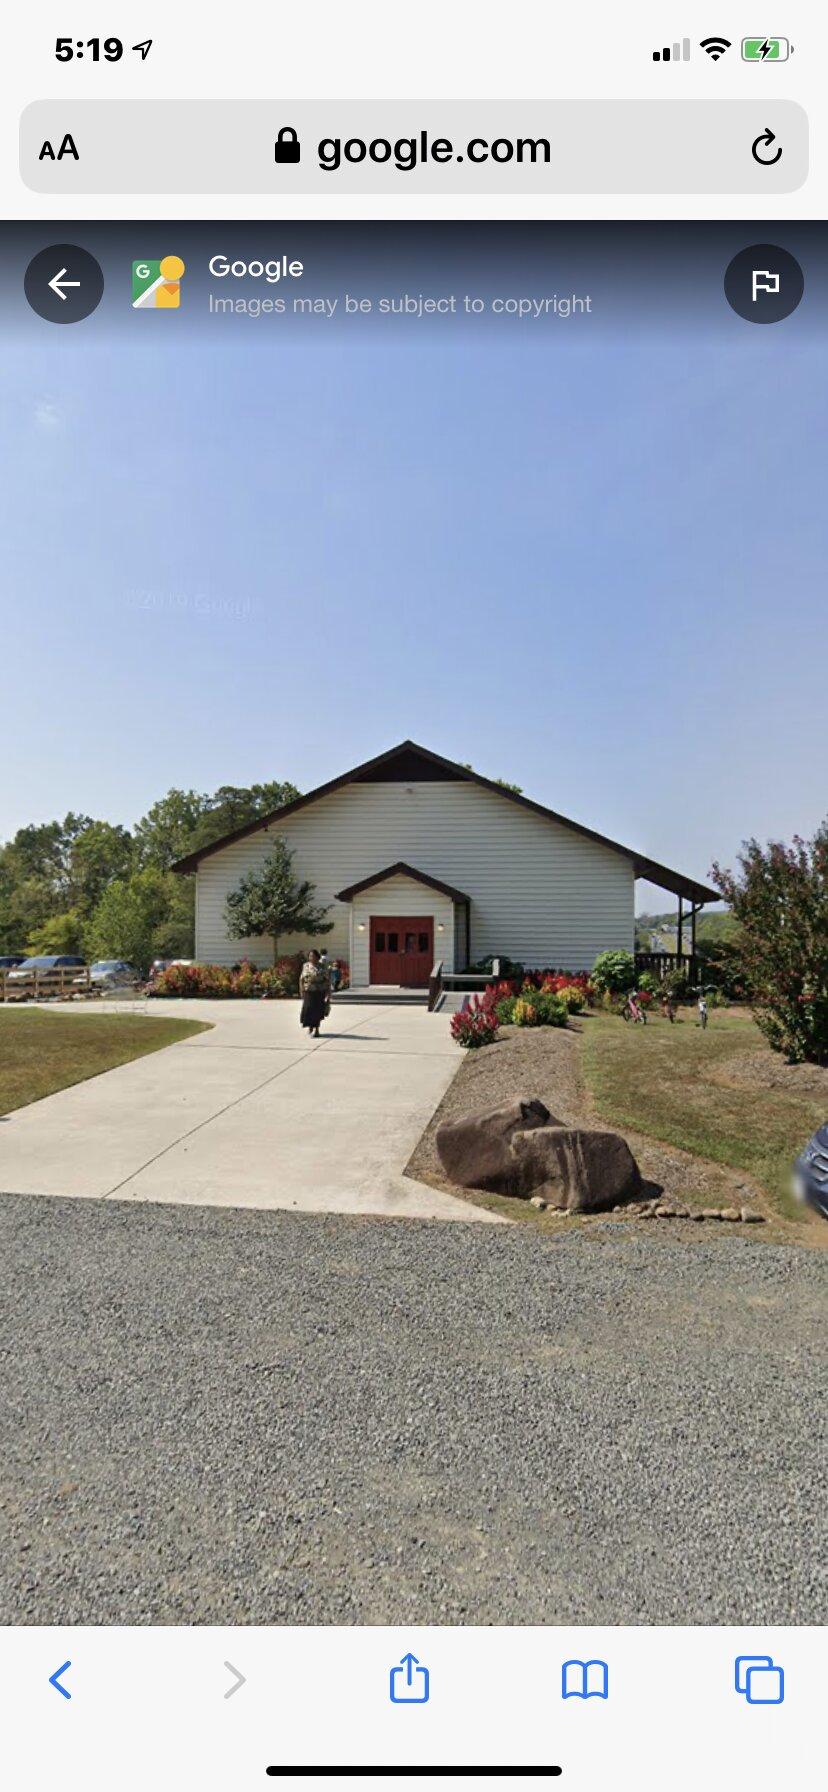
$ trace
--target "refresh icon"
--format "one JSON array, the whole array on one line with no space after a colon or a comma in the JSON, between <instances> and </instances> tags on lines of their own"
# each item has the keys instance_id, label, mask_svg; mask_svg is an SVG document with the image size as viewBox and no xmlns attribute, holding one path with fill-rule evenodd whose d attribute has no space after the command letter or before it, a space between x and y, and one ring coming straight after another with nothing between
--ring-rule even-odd
<instances>
[{"instance_id":1,"label":"refresh icon","mask_svg":"<svg viewBox=\"0 0 828 1792\"><path fill-rule=\"evenodd\" d=\"M752 143L752 156L761 166L770 167L779 162L782 156L782 147L778 144L774 153L770 154L771 145L777 142L775 133L768 126Z\"/></svg>"}]
</instances>

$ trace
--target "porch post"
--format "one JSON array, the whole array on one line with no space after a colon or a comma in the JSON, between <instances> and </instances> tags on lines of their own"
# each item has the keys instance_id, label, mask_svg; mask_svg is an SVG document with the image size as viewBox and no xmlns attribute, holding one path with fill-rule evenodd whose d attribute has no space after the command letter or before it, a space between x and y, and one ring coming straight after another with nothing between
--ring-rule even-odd
<instances>
[{"instance_id":1,"label":"porch post","mask_svg":"<svg viewBox=\"0 0 828 1792\"><path fill-rule=\"evenodd\" d=\"M678 903L677 953L679 962L683 955L683 897L679 894Z\"/></svg>"}]
</instances>

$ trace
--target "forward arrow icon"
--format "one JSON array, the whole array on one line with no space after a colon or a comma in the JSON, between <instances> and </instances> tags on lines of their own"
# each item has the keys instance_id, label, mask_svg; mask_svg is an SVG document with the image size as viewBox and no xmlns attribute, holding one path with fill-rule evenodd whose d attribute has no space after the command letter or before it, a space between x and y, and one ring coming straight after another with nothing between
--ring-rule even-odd
<instances>
[{"instance_id":1,"label":"forward arrow icon","mask_svg":"<svg viewBox=\"0 0 828 1792\"><path fill-rule=\"evenodd\" d=\"M225 1661L224 1666L233 1677L234 1683L223 1695L225 1700L231 1698L246 1682L246 1678L230 1661Z\"/></svg>"}]
</instances>

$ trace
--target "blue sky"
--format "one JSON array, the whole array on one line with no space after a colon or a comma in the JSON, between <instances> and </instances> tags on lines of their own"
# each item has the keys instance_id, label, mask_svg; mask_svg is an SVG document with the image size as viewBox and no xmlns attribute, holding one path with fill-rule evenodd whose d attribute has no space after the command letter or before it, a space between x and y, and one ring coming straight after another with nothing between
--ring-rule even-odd
<instances>
[{"instance_id":1,"label":"blue sky","mask_svg":"<svg viewBox=\"0 0 828 1792\"><path fill-rule=\"evenodd\" d=\"M3 727L17 767L0 794L0 835L73 809L131 823L167 788L290 777L304 790L406 737L521 784L530 796L700 878L715 857L731 862L742 838L812 831L826 812L825 642L826 490L824 351L741 328L738 354L713 343L580 336L565 353L544 341L434 339L266 341L264 322L241 333L134 347L53 331L21 338L1 399L6 660Z\"/></svg>"}]
</instances>

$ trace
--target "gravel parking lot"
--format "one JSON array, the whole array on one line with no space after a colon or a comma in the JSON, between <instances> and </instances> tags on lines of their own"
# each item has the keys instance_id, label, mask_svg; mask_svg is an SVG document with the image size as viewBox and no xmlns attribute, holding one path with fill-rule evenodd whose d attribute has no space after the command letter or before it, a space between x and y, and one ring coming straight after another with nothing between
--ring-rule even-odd
<instances>
[{"instance_id":1,"label":"gravel parking lot","mask_svg":"<svg viewBox=\"0 0 828 1792\"><path fill-rule=\"evenodd\" d=\"M0 1616L2 1623L823 1623L828 1615L818 1478L825 1464L826 1257L821 1253L722 1236L685 1246L678 1221L667 1236L610 1222L554 1243L524 1229L7 1196L0 1198L2 1405Z\"/></svg>"}]
</instances>

